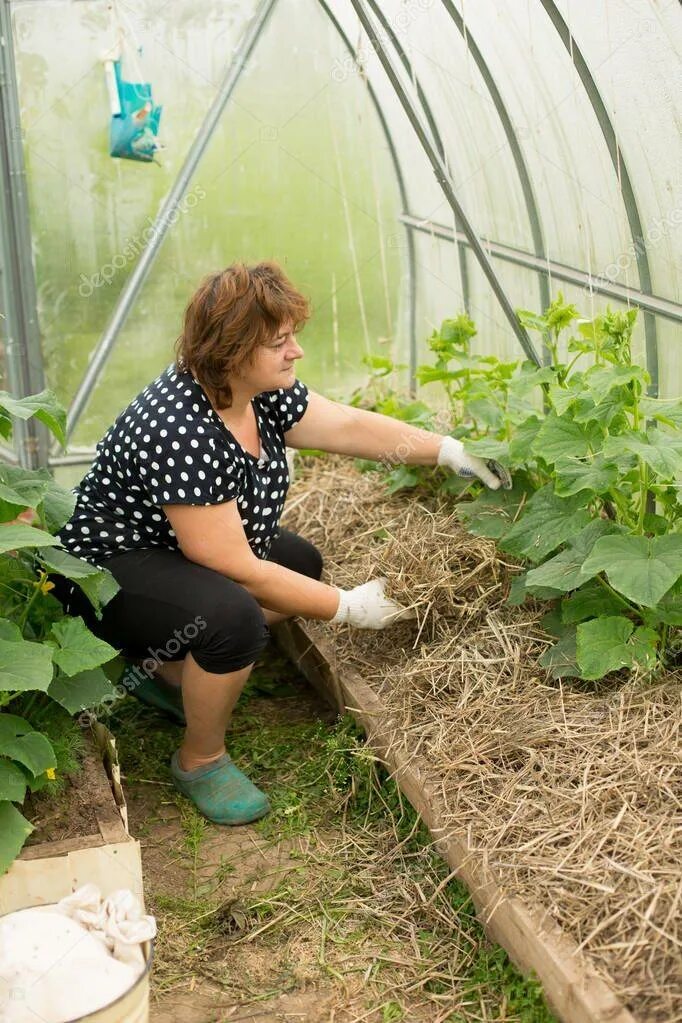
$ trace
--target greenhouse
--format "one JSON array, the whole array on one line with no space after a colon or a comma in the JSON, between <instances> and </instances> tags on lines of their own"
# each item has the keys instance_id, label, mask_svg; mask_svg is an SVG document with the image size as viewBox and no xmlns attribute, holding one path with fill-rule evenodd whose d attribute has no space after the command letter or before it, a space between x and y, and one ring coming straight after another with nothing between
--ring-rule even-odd
<instances>
[{"instance_id":1,"label":"greenhouse","mask_svg":"<svg viewBox=\"0 0 682 1023\"><path fill-rule=\"evenodd\" d=\"M674 0L502 0L175 0L0 0L0 604L0 1021L23 1023L311 1020L335 1023L682 1023L682 432L682 6Z\"/></svg>"}]
</instances>

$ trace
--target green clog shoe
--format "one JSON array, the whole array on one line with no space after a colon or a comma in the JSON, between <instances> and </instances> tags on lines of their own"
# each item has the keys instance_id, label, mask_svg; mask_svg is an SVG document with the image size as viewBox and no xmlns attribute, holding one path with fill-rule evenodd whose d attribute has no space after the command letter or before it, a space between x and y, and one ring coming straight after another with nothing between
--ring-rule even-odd
<instances>
[{"instance_id":1,"label":"green clog shoe","mask_svg":"<svg viewBox=\"0 0 682 1023\"><path fill-rule=\"evenodd\" d=\"M182 699L181 688L169 685L161 679L147 676L142 670L133 665L129 665L124 671L119 682L130 694L145 704L163 712L177 724L186 727L186 721Z\"/></svg>"},{"instance_id":2,"label":"green clog shoe","mask_svg":"<svg viewBox=\"0 0 682 1023\"><path fill-rule=\"evenodd\" d=\"M224 754L215 761L194 770L186 771L179 766L178 750L171 757L170 768L171 776L175 785L181 793L191 800L203 815L218 824L237 825L252 822L268 813L270 805L266 795L253 784L234 764L228 754Z\"/></svg>"}]
</instances>

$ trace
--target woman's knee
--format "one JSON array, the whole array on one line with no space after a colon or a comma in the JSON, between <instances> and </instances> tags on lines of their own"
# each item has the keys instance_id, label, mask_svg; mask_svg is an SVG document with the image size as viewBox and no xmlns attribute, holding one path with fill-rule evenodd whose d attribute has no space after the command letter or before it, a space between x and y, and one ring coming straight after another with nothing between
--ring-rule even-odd
<instances>
[{"instance_id":1,"label":"woman's knee","mask_svg":"<svg viewBox=\"0 0 682 1023\"><path fill-rule=\"evenodd\" d=\"M197 620L202 619L201 630L191 648L194 659L206 671L222 674L237 670L255 661L262 652L269 638L269 630L262 609L256 600L247 591L240 587L241 593L231 592L228 598L216 600L209 608L205 608Z\"/></svg>"},{"instance_id":2,"label":"woman's knee","mask_svg":"<svg viewBox=\"0 0 682 1023\"><path fill-rule=\"evenodd\" d=\"M318 548L308 541L305 541L306 547L301 553L301 566L299 570L302 574L318 580L321 578L323 567L323 558Z\"/></svg>"},{"instance_id":3,"label":"woman's knee","mask_svg":"<svg viewBox=\"0 0 682 1023\"><path fill-rule=\"evenodd\" d=\"M299 573L315 579L321 579L323 567L323 559L321 553L315 545L305 538L291 531L281 528L279 534L273 542L268 560L273 561Z\"/></svg>"}]
</instances>

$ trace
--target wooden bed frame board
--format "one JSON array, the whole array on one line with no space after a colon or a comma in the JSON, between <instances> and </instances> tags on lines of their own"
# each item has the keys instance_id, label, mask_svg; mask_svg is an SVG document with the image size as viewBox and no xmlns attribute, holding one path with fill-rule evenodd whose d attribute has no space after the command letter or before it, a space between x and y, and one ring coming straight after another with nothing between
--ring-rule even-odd
<instances>
[{"instance_id":1,"label":"wooden bed frame board","mask_svg":"<svg viewBox=\"0 0 682 1023\"><path fill-rule=\"evenodd\" d=\"M102 768L93 781L98 792L98 806L95 813L98 829L96 833L26 847L0 880L0 916L18 909L56 902L85 883L95 883L104 896L119 888L128 888L144 903L140 842L131 837L127 828L127 811L120 780L120 770L113 737L106 727L99 722L93 722L91 740L101 755Z\"/></svg>"},{"instance_id":2,"label":"wooden bed frame board","mask_svg":"<svg viewBox=\"0 0 682 1023\"><path fill-rule=\"evenodd\" d=\"M575 941L563 931L547 910L526 904L521 898L505 894L487 864L485 854L468 846L466 833L449 830L443 823L435 801L436 788L430 780L427 762L418 756L410 758L397 746L401 727L377 696L355 671L345 669L342 675L334 667L335 658L331 641L320 638L313 639L302 622L297 619L280 623L271 630L278 646L298 667L317 692L340 713L348 711L366 732L368 744L386 766L435 839L434 846L469 890L479 918L489 938L501 945L524 974L534 973L542 985L548 1002L562 1023L637 1023L635 1018L619 999L613 983L602 978L578 950Z\"/></svg>"}]
</instances>

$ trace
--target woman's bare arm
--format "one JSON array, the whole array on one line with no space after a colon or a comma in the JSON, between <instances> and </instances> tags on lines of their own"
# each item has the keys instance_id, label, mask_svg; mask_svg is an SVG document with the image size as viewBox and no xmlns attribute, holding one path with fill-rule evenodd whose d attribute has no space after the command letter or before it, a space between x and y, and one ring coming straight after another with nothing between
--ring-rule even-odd
<instances>
[{"instance_id":1,"label":"woman's bare arm","mask_svg":"<svg viewBox=\"0 0 682 1023\"><path fill-rule=\"evenodd\" d=\"M286 444L293 448L316 448L327 452L359 457L391 464L401 463L436 466L443 435L413 426L392 417L332 401L309 390L309 403L301 419L285 435Z\"/></svg>"}]
</instances>

